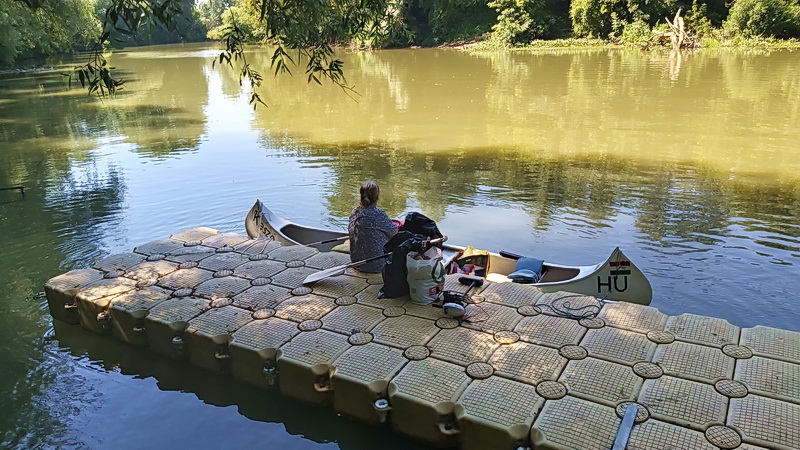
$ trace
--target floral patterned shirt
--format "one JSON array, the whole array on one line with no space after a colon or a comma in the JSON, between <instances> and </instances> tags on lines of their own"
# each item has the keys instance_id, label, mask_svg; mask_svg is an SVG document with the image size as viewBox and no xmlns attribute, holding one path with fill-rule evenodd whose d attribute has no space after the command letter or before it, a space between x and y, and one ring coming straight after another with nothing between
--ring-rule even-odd
<instances>
[{"instance_id":1,"label":"floral patterned shirt","mask_svg":"<svg viewBox=\"0 0 800 450\"><path fill-rule=\"evenodd\" d=\"M350 253L352 263L384 254L384 246L397 231L397 227L383 210L373 205L365 207L360 206L353 210L349 220ZM375 273L382 272L386 259L382 258L354 267L363 272Z\"/></svg>"}]
</instances>

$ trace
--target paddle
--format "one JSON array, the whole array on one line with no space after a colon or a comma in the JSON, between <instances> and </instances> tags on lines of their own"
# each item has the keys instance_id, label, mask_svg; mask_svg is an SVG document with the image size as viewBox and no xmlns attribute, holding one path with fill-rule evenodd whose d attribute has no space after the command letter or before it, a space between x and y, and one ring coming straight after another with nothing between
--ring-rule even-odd
<instances>
[{"instance_id":1,"label":"paddle","mask_svg":"<svg viewBox=\"0 0 800 450\"><path fill-rule=\"evenodd\" d=\"M349 235L345 235L340 237L332 239L325 240L303 244L303 246L307 247L335 242L345 240L349 238Z\"/></svg>"},{"instance_id":2,"label":"paddle","mask_svg":"<svg viewBox=\"0 0 800 450\"><path fill-rule=\"evenodd\" d=\"M352 267L360 265L365 263L392 255L392 251L387 253L370 258L320 271L307 276L303 282L304 285L311 284L326 278L343 274L346 269ZM428 241L431 244L447 241L447 237L445 235L444 237L435 239Z\"/></svg>"},{"instance_id":3,"label":"paddle","mask_svg":"<svg viewBox=\"0 0 800 450\"><path fill-rule=\"evenodd\" d=\"M366 263L371 261L390 256L393 252L388 252L388 253L359 261L344 265L335 267L310 274L304 279L303 283L304 285L311 284L326 278L343 274L346 269L352 267Z\"/></svg>"}]
</instances>

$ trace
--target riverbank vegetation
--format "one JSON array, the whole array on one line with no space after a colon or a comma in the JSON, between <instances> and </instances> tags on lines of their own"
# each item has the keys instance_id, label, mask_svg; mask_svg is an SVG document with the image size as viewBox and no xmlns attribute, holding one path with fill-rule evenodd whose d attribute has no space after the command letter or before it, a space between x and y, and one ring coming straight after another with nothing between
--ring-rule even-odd
<instances>
[{"instance_id":1,"label":"riverbank vegetation","mask_svg":"<svg viewBox=\"0 0 800 450\"><path fill-rule=\"evenodd\" d=\"M106 11L119 0L0 0L0 67L23 67L39 64L49 57L90 50L96 45L103 32L103 25ZM114 47L197 41L205 40L207 30L199 18L199 10L195 8L193 0L169 0L176 5L171 10L176 13L174 23L168 26L155 20L141 20L135 30L122 30L103 40L106 47ZM138 2L125 0L132 4Z\"/></svg>"},{"instance_id":2,"label":"riverbank vegetation","mask_svg":"<svg viewBox=\"0 0 800 450\"><path fill-rule=\"evenodd\" d=\"M386 1L386 7L391 13L381 17L381 32L367 40L358 34L345 33L335 37L335 43L352 45L357 47L462 46L479 43L478 47L486 49L496 48L593 47L613 44L649 47L668 44L670 40L658 39L669 32L672 17L678 12L695 46L730 47L797 46L800 42L800 4L795 0L645 0L412 0L408 2ZM220 41L231 27L239 27L246 42L261 42L267 39L260 18L260 0L208 0L201 8L218 11L216 22L205 22L209 27L209 38Z\"/></svg>"},{"instance_id":3,"label":"riverbank vegetation","mask_svg":"<svg viewBox=\"0 0 800 450\"><path fill-rule=\"evenodd\" d=\"M298 0L282 3L283 12L266 0L141 0L0 0L0 66L8 67L59 54L90 50L107 31L112 32L100 41L105 47L200 41L207 38L224 41L234 28L242 42L269 42L277 37L289 44L309 47L324 44L379 48L477 43L484 49L504 48L581 47L614 44L649 47L665 44L658 38L669 30L668 20L680 9L693 44L708 47L752 47L797 45L800 37L800 4L795 0L573 0L367 0L358 9L343 2L313 2Z\"/></svg>"},{"instance_id":4,"label":"riverbank vegetation","mask_svg":"<svg viewBox=\"0 0 800 450\"><path fill-rule=\"evenodd\" d=\"M358 2L292 0L135 0L0 0L0 66L17 67L55 55L89 50L81 66L75 67L70 77L92 93L114 94L124 81L114 78L103 53L112 47L198 41L208 39L223 41L225 48L216 62L234 67L241 81L251 86L251 104L262 103L257 90L264 78L247 60L244 48L247 43L267 44L275 49L268 69L276 74L290 73L301 60L305 63L305 76L309 82L330 81L348 91L341 61L335 58L333 47L344 46L359 48L389 48L423 46L454 46L481 49L592 47L620 45L650 48L670 45L674 48L732 46L737 47L800 46L800 3L796 0L585 0L365 0Z\"/></svg>"}]
</instances>

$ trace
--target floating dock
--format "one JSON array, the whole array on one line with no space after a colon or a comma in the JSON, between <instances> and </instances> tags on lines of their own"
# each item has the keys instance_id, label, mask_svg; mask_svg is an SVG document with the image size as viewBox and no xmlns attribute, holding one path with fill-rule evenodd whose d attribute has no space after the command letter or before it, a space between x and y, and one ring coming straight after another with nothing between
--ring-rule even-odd
<instances>
[{"instance_id":1,"label":"floating dock","mask_svg":"<svg viewBox=\"0 0 800 450\"><path fill-rule=\"evenodd\" d=\"M408 298L377 299L382 276L351 270L308 287L301 283L311 273L349 263L349 255L261 240L197 227L96 262L91 268L75 270L48 280L45 289L52 317L194 365L311 404L329 405L338 412L374 426L387 423L398 432L434 446L473 449L595 449L622 448L635 449L800 449L800 333L764 327L741 329L724 320L696 315L666 316L655 308L625 303L598 303L595 298L565 293L544 294L530 285L488 282L469 292L476 304L468 307L471 323L443 317L441 309L411 302ZM575 320L560 314L567 302L574 307L597 305L597 316ZM447 276L445 289L466 291L455 276Z\"/></svg>"}]
</instances>

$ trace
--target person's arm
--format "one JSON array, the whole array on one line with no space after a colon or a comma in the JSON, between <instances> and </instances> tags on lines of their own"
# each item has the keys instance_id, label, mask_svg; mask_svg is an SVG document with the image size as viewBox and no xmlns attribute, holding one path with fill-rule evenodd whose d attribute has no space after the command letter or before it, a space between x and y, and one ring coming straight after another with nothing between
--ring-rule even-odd
<instances>
[{"instance_id":1,"label":"person's arm","mask_svg":"<svg viewBox=\"0 0 800 450\"><path fill-rule=\"evenodd\" d=\"M351 245L356 245L357 235L357 231L359 215L356 209L351 214L349 218L348 229L348 233Z\"/></svg>"},{"instance_id":2,"label":"person's arm","mask_svg":"<svg viewBox=\"0 0 800 450\"><path fill-rule=\"evenodd\" d=\"M387 237L391 239L398 232L398 228L396 224L389 218L388 214L381 210L383 214L379 224L379 229L387 235Z\"/></svg>"}]
</instances>

